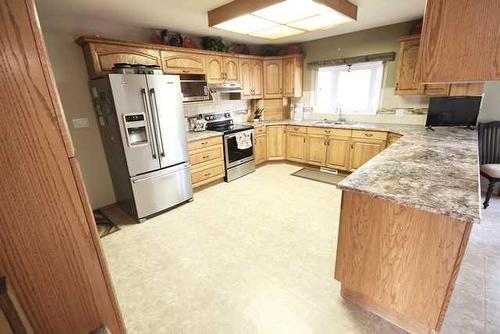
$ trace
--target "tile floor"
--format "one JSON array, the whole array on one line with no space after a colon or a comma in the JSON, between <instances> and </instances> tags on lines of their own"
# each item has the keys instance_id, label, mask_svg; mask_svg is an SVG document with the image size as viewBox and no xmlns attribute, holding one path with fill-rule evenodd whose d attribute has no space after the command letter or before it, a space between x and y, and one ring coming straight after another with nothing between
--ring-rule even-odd
<instances>
[{"instance_id":1,"label":"tile floor","mask_svg":"<svg viewBox=\"0 0 500 334\"><path fill-rule=\"evenodd\" d=\"M195 193L195 201L140 224L121 226L122 230L104 238L103 242L119 301L129 333L390 333L404 332L380 318L342 299L339 295L339 283L333 279L333 273L341 192L333 186L292 176L300 167L287 164L270 164L260 168L254 173L231 183L223 183ZM443 333L500 333L500 246L500 200L495 199L485 214L483 224L474 228L469 247L443 329Z\"/></svg>"}]
</instances>

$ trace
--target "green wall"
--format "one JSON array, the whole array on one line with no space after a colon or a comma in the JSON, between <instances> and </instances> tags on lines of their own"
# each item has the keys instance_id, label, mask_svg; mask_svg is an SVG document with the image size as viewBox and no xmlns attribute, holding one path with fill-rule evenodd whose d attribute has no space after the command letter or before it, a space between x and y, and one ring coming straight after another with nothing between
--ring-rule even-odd
<instances>
[{"instance_id":1,"label":"green wall","mask_svg":"<svg viewBox=\"0 0 500 334\"><path fill-rule=\"evenodd\" d=\"M416 21L411 21L347 34L335 36L303 43L301 44L305 57L304 80L304 91L311 91L311 72L307 67L307 63L309 62L356 56L394 51L399 54L399 36L408 35L411 27ZM396 56L396 60L386 64L386 76L385 87L395 87L395 76L396 76L398 56Z\"/></svg>"}]
</instances>

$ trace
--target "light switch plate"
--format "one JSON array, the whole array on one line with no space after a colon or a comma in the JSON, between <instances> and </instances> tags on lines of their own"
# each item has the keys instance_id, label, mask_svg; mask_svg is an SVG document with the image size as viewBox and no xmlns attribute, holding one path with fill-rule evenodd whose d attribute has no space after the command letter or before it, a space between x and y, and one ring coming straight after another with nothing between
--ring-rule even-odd
<instances>
[{"instance_id":1,"label":"light switch plate","mask_svg":"<svg viewBox=\"0 0 500 334\"><path fill-rule=\"evenodd\" d=\"M74 128L88 128L89 126L88 118L79 118L77 119L72 119L72 121Z\"/></svg>"}]
</instances>

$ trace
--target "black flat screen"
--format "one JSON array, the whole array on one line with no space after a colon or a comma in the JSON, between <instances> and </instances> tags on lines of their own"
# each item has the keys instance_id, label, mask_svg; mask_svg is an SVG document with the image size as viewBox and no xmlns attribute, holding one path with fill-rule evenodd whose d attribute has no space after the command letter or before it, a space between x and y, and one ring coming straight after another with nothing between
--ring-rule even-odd
<instances>
[{"instance_id":1,"label":"black flat screen","mask_svg":"<svg viewBox=\"0 0 500 334\"><path fill-rule=\"evenodd\" d=\"M481 103L482 97L473 97L462 96L458 97L431 97L428 112L426 126L474 126L476 125Z\"/></svg>"}]
</instances>

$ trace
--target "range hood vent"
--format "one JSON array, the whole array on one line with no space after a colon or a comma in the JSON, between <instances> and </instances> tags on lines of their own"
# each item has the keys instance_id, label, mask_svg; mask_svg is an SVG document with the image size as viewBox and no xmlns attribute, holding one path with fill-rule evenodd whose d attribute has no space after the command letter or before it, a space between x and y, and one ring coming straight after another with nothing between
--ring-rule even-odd
<instances>
[{"instance_id":1,"label":"range hood vent","mask_svg":"<svg viewBox=\"0 0 500 334\"><path fill-rule=\"evenodd\" d=\"M241 93L242 89L239 83L219 83L217 84L209 84L208 87L212 93Z\"/></svg>"}]
</instances>

